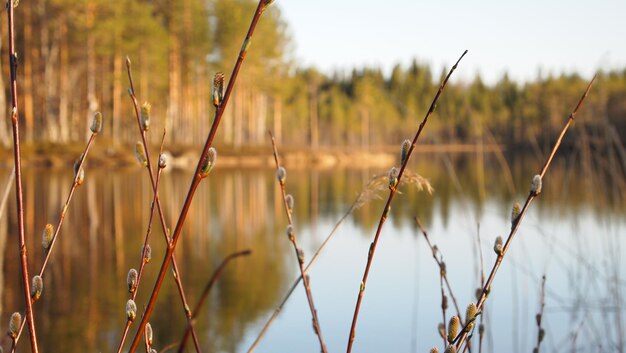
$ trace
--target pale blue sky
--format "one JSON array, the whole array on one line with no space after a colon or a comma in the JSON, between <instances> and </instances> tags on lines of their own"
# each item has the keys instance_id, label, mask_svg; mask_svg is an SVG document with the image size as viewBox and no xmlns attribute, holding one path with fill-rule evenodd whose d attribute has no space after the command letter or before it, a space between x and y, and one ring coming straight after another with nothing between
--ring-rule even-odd
<instances>
[{"instance_id":1,"label":"pale blue sky","mask_svg":"<svg viewBox=\"0 0 626 353\"><path fill-rule=\"evenodd\" d=\"M295 43L295 56L299 63L318 67L325 72L365 65L380 65L388 71L397 62L407 64L414 58L431 65L437 74L443 66L452 63L464 49L470 49L458 76L471 79L479 72L486 82L493 82L506 71L514 79L527 80L535 78L540 70L545 74L577 71L589 78L596 69L626 68L626 0L596 0L592 1L538 0L515 1L497 0L476 1L462 0L375 0L278 0L274 3L281 8Z\"/></svg>"}]
</instances>

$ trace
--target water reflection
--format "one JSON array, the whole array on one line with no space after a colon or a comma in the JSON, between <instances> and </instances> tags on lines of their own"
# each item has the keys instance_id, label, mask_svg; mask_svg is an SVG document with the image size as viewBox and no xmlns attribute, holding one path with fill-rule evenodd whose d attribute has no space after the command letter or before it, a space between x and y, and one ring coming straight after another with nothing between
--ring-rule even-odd
<instances>
[{"instance_id":1,"label":"water reflection","mask_svg":"<svg viewBox=\"0 0 626 353\"><path fill-rule=\"evenodd\" d=\"M424 351L440 342L435 329L441 314L427 308L437 302L438 279L425 245L414 229L413 218L417 213L446 256L450 269L451 282L457 286L462 304L471 300L477 277L476 222L481 222L482 249L489 260L492 239L505 231L511 203L524 198L532 176L540 164L532 158L517 159L506 173L497 158L491 156L477 164L472 156L422 155L410 168L427 178L435 189L433 196L407 185L395 202L368 291L355 349L359 351ZM545 180L545 191L530 213L519 248L505 265L495 286L508 289L494 299L487 313L491 351L530 351L535 335L531 321L537 300L535 286L543 271L548 271L550 335L547 343L555 345L572 330L553 327L564 321L574 326L583 320L595 320L588 332L603 330L597 312L622 317L620 252L624 227L624 179L602 169L591 172L572 166L577 159L558 161ZM296 275L295 260L283 232L286 224L272 170L217 170L207 182L203 182L192 205L176 254L186 290L192 307L214 268L228 253L246 248L254 250L250 257L233 261L218 283L196 323L200 339L207 352L245 351ZM45 278L44 296L34 309L41 342L46 352L115 351L125 319L127 269L137 266L152 197L146 173L139 170L87 170L87 182L76 192ZM348 220L311 275L314 296L321 316L322 327L332 351L343 349L362 267L384 200L372 196ZM295 221L308 259L338 219L345 213L370 178L384 170L346 169L338 170L289 170L287 190L295 196ZM45 223L55 224L71 183L71 171L27 170L24 174L26 216L25 221L31 273L38 271L43 257L40 235ZM303 293L297 293L260 347L260 351L285 352L317 350ZM11 195L9 207L0 220L0 251L2 255L0 325L4 328L12 311L22 310L16 237L16 217ZM180 340L185 322L175 285L167 279L152 318L157 348ZM167 222L173 228L187 191L190 173L177 171L163 175L160 193ZM152 235L153 261L147 267L137 301L140 308L146 301L164 252L163 232L157 222ZM596 311L592 304L604 297L611 304ZM501 339L502 323L507 337L514 331L515 340ZM576 310L575 303L586 303L586 310ZM594 282L601 296L591 295ZM27 340L21 340L21 350L28 350ZM596 244L595 233L603 239Z\"/></svg>"}]
</instances>

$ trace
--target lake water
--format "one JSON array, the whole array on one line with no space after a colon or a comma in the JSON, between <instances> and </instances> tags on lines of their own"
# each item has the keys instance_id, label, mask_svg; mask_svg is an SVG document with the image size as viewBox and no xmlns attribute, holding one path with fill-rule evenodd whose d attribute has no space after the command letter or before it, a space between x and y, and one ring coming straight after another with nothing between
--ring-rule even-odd
<instances>
[{"instance_id":1,"label":"lake water","mask_svg":"<svg viewBox=\"0 0 626 353\"><path fill-rule=\"evenodd\" d=\"M539 309L541 276L546 275L543 352L624 352L624 315L626 215L623 173L608 168L578 168L577 159L558 156L544 180L544 192L534 201L499 271L486 306L484 352L531 352L538 337L535 315ZM354 352L428 352L434 346L444 351L436 326L442 321L438 268L413 218L418 216L443 255L452 288L463 313L480 282L480 252L487 273L495 260L493 244L496 235L506 236L510 227L510 210L514 201L524 202L533 176L544 162L531 157L515 161L507 170L492 155L476 163L474 156L422 155L409 168L428 179L434 189L432 196L410 184L402 186L393 203L374 258L356 332ZM298 274L296 257L285 233L287 223L272 169L221 169L217 167L197 192L176 253L186 292L192 308L215 267L228 253L251 248L253 255L233 261L212 291L205 307L199 312L196 327L204 352L246 352ZM76 192L44 279L44 294L34 308L40 342L44 352L115 352L125 320L127 270L138 265L152 197L146 170L134 169L111 171L88 167L86 182ZM384 188L347 217L310 272L312 290L325 342L331 352L344 352L367 255L388 192ZM308 260L374 174L387 173L385 169L291 170L288 164L287 191L295 197L294 217L296 234ZM39 270L42 261L41 234L45 223L56 223L73 176L69 170L26 170L24 177L27 242L31 274ZM319 352L319 346L311 326L311 317L303 288L298 288L255 351L260 352ZM0 220L1 277L0 330L6 330L11 312L23 310L19 268L14 194ZM186 322L174 283L168 275L152 317L156 346L159 350L179 340ZM173 228L190 182L190 171L171 171L163 175L160 193L167 222ZM140 313L151 290L165 250L161 226L155 223L151 240L153 259L147 266L137 300ZM20 342L20 351L29 351L26 335ZM478 333L474 335L472 352L478 352ZM6 352L11 344L6 336L1 342ZM3 170L0 184L3 188L8 171ZM446 318L456 313L451 302Z\"/></svg>"}]
</instances>

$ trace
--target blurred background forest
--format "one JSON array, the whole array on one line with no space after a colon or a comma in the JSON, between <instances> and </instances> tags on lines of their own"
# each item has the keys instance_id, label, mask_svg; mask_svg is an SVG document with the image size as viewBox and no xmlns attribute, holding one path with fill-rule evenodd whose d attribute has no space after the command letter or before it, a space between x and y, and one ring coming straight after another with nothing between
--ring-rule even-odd
<instances>
[{"instance_id":1,"label":"blurred background forest","mask_svg":"<svg viewBox=\"0 0 626 353\"><path fill-rule=\"evenodd\" d=\"M17 23L23 141L28 142L62 144L84 142L94 110L101 110L106 118L104 137L112 147L126 146L136 141L132 110L126 91L125 57L132 59L140 100L152 103L154 129L168 128L170 145L191 145L203 142L213 115L210 97L213 74L219 70L229 74L256 2L251 0L118 0L43 0L21 3ZM360 67L348 72L325 74L311 67L302 67L293 59L290 32L278 5L271 8L261 22L229 107L217 141L219 145L236 148L267 144L266 131L272 128L281 144L302 146L304 140L312 147L358 147L363 150L394 144L406 137L406 129L416 127L444 71L443 67L433 68L416 60L408 66L396 65L388 75L379 67ZM465 144L492 143L543 148L556 136L569 110L584 87L586 79L575 74L549 75L538 74L536 80L520 83L503 76L493 84L485 84L478 75L469 82L453 80L444 99L439 102L437 119L432 120L425 143ZM578 123L585 126L583 137L591 144L609 144L621 147L626 134L626 69L601 73L598 86L584 108L595 117ZM0 111L7 111L8 75L6 43L2 43L1 65L3 74L0 83L6 94L0 96ZM3 118L0 122L0 143L6 147L11 143L8 120Z\"/></svg>"}]
</instances>

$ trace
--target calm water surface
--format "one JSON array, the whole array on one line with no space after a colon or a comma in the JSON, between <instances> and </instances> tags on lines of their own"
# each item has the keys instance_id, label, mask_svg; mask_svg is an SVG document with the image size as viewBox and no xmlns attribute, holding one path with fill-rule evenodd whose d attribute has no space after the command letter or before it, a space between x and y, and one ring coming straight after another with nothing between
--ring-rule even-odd
<instances>
[{"instance_id":1,"label":"calm water surface","mask_svg":"<svg viewBox=\"0 0 626 353\"><path fill-rule=\"evenodd\" d=\"M547 275L544 323L546 335L541 351L624 352L624 314L625 264L622 258L626 233L623 174L580 169L559 159L544 180L544 192L533 204L498 274L486 306L484 352L531 352L537 339L535 316L539 307L541 276ZM361 310L354 349L358 352L428 352L434 345L444 352L436 327L441 320L439 272L424 239L414 226L414 216L418 216L445 258L448 275L462 312L471 300L480 281L480 254L487 272L496 258L492 249L495 236L509 234L511 204L524 201L532 177L542 164L531 158L511 165L510 179L495 158L487 158L480 169L471 157L455 158L435 154L411 165L411 169L426 177L435 189L432 195L406 184L395 200L377 250ZM298 274L295 256L284 231L287 223L276 187L273 170L217 170L198 189L176 253L187 295L192 307L210 276L223 257L237 250L252 249L252 256L234 261L214 288L204 309L198 314L197 329L204 352L245 352ZM76 193L44 279L45 291L35 310L39 337L44 352L115 352L125 320L126 275L130 267L137 267L152 198L146 171L137 169L112 171L88 169L86 183ZM332 353L345 350L351 319L369 247L388 191L383 190L351 213L310 272L312 289L326 343ZM308 260L371 177L386 170L290 170L288 166L287 190L296 200L294 219L298 238ZM42 261L41 232L46 223L56 224L61 207L67 195L72 175L69 171L27 170L24 176L27 238L31 273L39 270ZM298 288L259 346L257 352L319 352L304 292ZM0 330L6 330L11 312L23 310L16 238L14 195L0 221L0 295ZM173 280L167 277L152 318L157 349L179 341L186 322ZM160 193L168 225L174 226L190 181L190 172L175 171L163 175ZM138 308L145 306L164 252L162 229L155 223L152 236L153 261L148 264L137 299ZM28 351L26 338L21 340L21 351ZM10 344L6 337L1 341L6 352ZM4 170L0 182L3 187L8 171ZM478 352L476 333L472 351ZM447 317L456 312L451 304Z\"/></svg>"}]
</instances>

